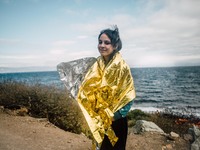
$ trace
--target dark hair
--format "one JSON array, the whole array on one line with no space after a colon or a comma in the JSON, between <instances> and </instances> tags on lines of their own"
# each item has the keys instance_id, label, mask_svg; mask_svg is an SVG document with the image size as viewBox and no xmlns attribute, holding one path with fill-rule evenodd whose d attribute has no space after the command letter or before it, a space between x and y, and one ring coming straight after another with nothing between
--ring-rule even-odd
<instances>
[{"instance_id":1,"label":"dark hair","mask_svg":"<svg viewBox=\"0 0 200 150\"><path fill-rule=\"evenodd\" d=\"M104 34L106 34L111 41L111 43L114 48L115 52L120 51L122 47L122 43L119 35L119 31L117 25L113 26L114 29L113 30L111 29L106 29L101 31L98 37L98 41L99 40L101 35Z\"/></svg>"}]
</instances>

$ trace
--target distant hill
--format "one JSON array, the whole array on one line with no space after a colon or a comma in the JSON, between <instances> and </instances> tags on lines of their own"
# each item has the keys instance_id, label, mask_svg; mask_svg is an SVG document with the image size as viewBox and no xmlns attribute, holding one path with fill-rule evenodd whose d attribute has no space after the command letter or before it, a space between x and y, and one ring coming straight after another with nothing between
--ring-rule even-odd
<instances>
[{"instance_id":1,"label":"distant hill","mask_svg":"<svg viewBox=\"0 0 200 150\"><path fill-rule=\"evenodd\" d=\"M33 66L31 67L0 67L0 73L7 73L22 72L35 72L39 71L37 72L42 71L56 71L56 66L52 67L43 66L37 67L39 66Z\"/></svg>"}]
</instances>

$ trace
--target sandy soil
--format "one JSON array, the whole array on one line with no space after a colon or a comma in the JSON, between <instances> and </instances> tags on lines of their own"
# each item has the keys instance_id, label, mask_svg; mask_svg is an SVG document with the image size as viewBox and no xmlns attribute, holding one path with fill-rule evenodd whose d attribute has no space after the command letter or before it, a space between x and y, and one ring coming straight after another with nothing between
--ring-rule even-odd
<instances>
[{"instance_id":1,"label":"sandy soil","mask_svg":"<svg viewBox=\"0 0 200 150\"><path fill-rule=\"evenodd\" d=\"M91 140L84 136L85 135L80 135L64 131L55 126L50 123L45 119L33 118L29 116L17 116L8 114L4 112L0 111L0 150L91 150L91 146L92 144ZM141 135L137 135L132 133L128 135L127 146L127 150L189 150L189 142L181 138L179 138L175 141L168 140L164 135L153 133L145 133Z\"/></svg>"}]
</instances>

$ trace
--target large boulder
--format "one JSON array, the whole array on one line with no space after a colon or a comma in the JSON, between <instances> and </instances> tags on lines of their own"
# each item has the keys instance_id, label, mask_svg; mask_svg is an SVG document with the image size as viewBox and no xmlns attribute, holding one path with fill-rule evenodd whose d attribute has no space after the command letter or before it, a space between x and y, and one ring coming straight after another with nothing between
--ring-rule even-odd
<instances>
[{"instance_id":1,"label":"large boulder","mask_svg":"<svg viewBox=\"0 0 200 150\"><path fill-rule=\"evenodd\" d=\"M198 137L191 145L191 150L200 150L200 137Z\"/></svg>"},{"instance_id":2,"label":"large boulder","mask_svg":"<svg viewBox=\"0 0 200 150\"><path fill-rule=\"evenodd\" d=\"M142 120L138 120L133 128L133 132L137 134L139 134L143 132L157 132L163 134L164 134L164 131L160 128L154 123L149 121Z\"/></svg>"},{"instance_id":3,"label":"large boulder","mask_svg":"<svg viewBox=\"0 0 200 150\"><path fill-rule=\"evenodd\" d=\"M189 130L189 133L192 135L194 140L192 144L191 145L191 150L200 150L200 129L198 127L194 125L192 129L191 127Z\"/></svg>"}]
</instances>

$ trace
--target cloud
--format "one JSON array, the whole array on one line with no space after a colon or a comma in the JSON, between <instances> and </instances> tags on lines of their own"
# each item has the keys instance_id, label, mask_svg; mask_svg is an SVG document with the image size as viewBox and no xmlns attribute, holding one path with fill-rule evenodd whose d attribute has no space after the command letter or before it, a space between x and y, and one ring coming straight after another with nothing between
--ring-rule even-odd
<instances>
[{"instance_id":1,"label":"cloud","mask_svg":"<svg viewBox=\"0 0 200 150\"><path fill-rule=\"evenodd\" d=\"M76 42L72 40L61 40L53 42L53 45L56 46L64 46L69 45L77 43Z\"/></svg>"},{"instance_id":2,"label":"cloud","mask_svg":"<svg viewBox=\"0 0 200 150\"><path fill-rule=\"evenodd\" d=\"M165 3L166 1L168 11L170 11L169 13L175 14L177 15L184 16L190 18L194 18L198 17L199 19L200 15L199 17L200 9L199 10L200 1L198 0L189 0L191 1L185 0L178 1L170 0L166 0Z\"/></svg>"},{"instance_id":3,"label":"cloud","mask_svg":"<svg viewBox=\"0 0 200 150\"><path fill-rule=\"evenodd\" d=\"M167 53L176 55L178 54L180 55L186 53L189 49L191 54L193 53L197 53L197 49L200 48L200 45L198 41L200 41L200 21L199 16L195 14L197 13L200 14L200 12L196 10L192 11L196 13L188 13L193 9L199 9L193 5L197 5L197 1L185 2L187 1L169 1L164 8L151 14L146 21L142 24L138 25L134 25L133 29L130 25L125 31L125 36L123 36L127 42L127 43L131 42L136 45L133 49L138 49L142 47L148 47L148 51L155 53L157 50L160 54L162 51L164 56ZM192 14L193 16L189 18Z\"/></svg>"},{"instance_id":4,"label":"cloud","mask_svg":"<svg viewBox=\"0 0 200 150\"><path fill-rule=\"evenodd\" d=\"M122 38L123 46L124 51L122 50L126 59L130 61L138 57L138 65L155 65L171 66L185 59L186 63L193 58L196 60L195 54L200 53L200 43L199 45L200 37L200 11L199 7L200 1L195 0L189 1L185 0L181 1L167 0L161 4L157 4L153 1L143 5L144 12L140 12L145 14L139 14L145 18L136 17L135 15L131 15L127 13L120 14L116 14L111 17L97 18L91 22L87 23L73 25L73 28L80 29L89 34L96 33L98 34L100 30L111 26L110 22L119 26L120 34Z\"/></svg>"},{"instance_id":5,"label":"cloud","mask_svg":"<svg viewBox=\"0 0 200 150\"><path fill-rule=\"evenodd\" d=\"M36 59L39 57L35 55L0 55L0 58L3 59L8 59L13 60L11 59L19 60L23 60Z\"/></svg>"},{"instance_id":6,"label":"cloud","mask_svg":"<svg viewBox=\"0 0 200 150\"><path fill-rule=\"evenodd\" d=\"M27 55L25 54L17 55L11 54L13 55L0 55L0 67L23 67L36 65L37 66L41 66L45 63L43 61L46 57L46 55L33 55L31 54Z\"/></svg>"},{"instance_id":7,"label":"cloud","mask_svg":"<svg viewBox=\"0 0 200 150\"><path fill-rule=\"evenodd\" d=\"M63 55L65 53L65 49L53 49L52 51L51 49L49 53L53 55Z\"/></svg>"},{"instance_id":8,"label":"cloud","mask_svg":"<svg viewBox=\"0 0 200 150\"><path fill-rule=\"evenodd\" d=\"M77 59L81 57L96 56L98 55L97 47L97 36L101 30L110 27L115 24L117 24L119 28L121 39L122 37L123 48L121 52L123 55L124 59L128 61L131 66L154 66L158 65L165 66L197 64L200 64L199 53L200 55L200 8L199 10L200 0L148 0L150 1L143 0L135 2L136 6L132 3L123 5L120 11L118 5L117 5L111 9L109 15L98 15L97 10L100 8L95 9L92 7L85 8L82 0L74 2L79 6L78 9L73 9L69 6L64 10L62 12L68 20L66 22L62 20L62 26L68 27L62 33L62 28L59 28L59 32L61 29L61 34L55 36L62 36L63 33L69 35L70 40L63 39L48 43L50 42L41 41L41 43L36 43L33 39L33 43L22 41L18 39L0 39L0 46L5 46L12 45L11 49L15 48L15 49L19 50L24 48L31 53L26 57L22 54L25 50L21 53L21 57L13 54L5 57L4 60L8 60L10 62L13 56L13 60L20 58L25 61L29 58L31 63L32 62L45 63L54 65L61 61L68 61L73 59ZM38 54L40 60L36 61L35 55L31 55L32 54ZM43 56L46 59L42 61ZM15 46L20 43L19 47ZM81 9L82 5L84 8Z\"/></svg>"},{"instance_id":9,"label":"cloud","mask_svg":"<svg viewBox=\"0 0 200 150\"><path fill-rule=\"evenodd\" d=\"M76 37L79 39L87 39L89 37L86 35L80 35Z\"/></svg>"},{"instance_id":10,"label":"cloud","mask_svg":"<svg viewBox=\"0 0 200 150\"><path fill-rule=\"evenodd\" d=\"M74 58L76 59L85 57L90 56L95 56L96 52L96 51L91 52L90 50L84 50L86 51L82 51L74 52L70 53L70 56L74 56L71 58L75 59Z\"/></svg>"}]
</instances>

